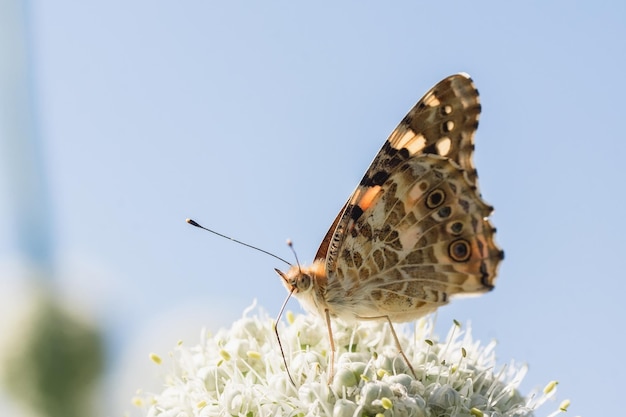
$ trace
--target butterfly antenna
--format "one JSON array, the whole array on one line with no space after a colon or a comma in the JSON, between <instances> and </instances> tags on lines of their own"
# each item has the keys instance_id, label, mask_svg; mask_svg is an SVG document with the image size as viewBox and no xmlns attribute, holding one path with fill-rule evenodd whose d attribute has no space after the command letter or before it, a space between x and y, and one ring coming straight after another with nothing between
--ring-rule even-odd
<instances>
[{"instance_id":1,"label":"butterfly antenna","mask_svg":"<svg viewBox=\"0 0 626 417\"><path fill-rule=\"evenodd\" d=\"M257 247L238 240L231 237L227 236L205 227L193 220L188 218L186 221L189 224L196 227L212 233L223 238L230 240L234 242L250 248L266 254L271 256L285 263L286 264L292 266L289 262L282 258L272 253Z\"/></svg>"},{"instance_id":2,"label":"butterfly antenna","mask_svg":"<svg viewBox=\"0 0 626 417\"><path fill-rule=\"evenodd\" d=\"M293 246L293 242L289 239L287 240L287 244L291 250L293 254L296 261L296 263L298 267L299 273L302 274L301 265L298 258L297 253L294 248Z\"/></svg>"}]
</instances>

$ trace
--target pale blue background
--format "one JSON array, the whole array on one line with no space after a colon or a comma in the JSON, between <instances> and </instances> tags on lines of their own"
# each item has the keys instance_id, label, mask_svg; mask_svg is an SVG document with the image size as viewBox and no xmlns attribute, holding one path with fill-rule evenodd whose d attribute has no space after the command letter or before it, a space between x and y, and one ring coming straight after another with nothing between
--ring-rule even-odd
<instances>
[{"instance_id":1,"label":"pale blue background","mask_svg":"<svg viewBox=\"0 0 626 417\"><path fill-rule=\"evenodd\" d=\"M474 154L484 198L496 207L497 240L506 252L495 291L481 298L457 301L439 312L438 327L443 334L453 318L472 322L475 334L482 340L498 339L498 360L528 362L531 368L523 386L525 393L554 379L560 380L559 399L573 399L568 415L614 415L623 400L626 224L625 191L626 2L375 2L371 1L317 2L112 1L72 2L33 1L29 10L42 155L51 204L47 223L51 225L58 283L68 301L84 306L107 330L110 367L103 395L107 415L120 415L136 389L159 377L152 367L144 378L132 377L129 364L147 362L147 351L163 353L185 334L192 344L202 324L212 328L232 322L254 298L274 315L286 294L272 268L283 267L278 261L185 225L186 217L292 260L284 239L292 238L302 261L310 261L333 218L392 129L428 88L446 76L463 70L473 76L484 106ZM0 241L4 263L22 250L9 232ZM9 204L0 203L0 227L8 229L16 214ZM557 401L537 414L545 415L558 406Z\"/></svg>"}]
</instances>

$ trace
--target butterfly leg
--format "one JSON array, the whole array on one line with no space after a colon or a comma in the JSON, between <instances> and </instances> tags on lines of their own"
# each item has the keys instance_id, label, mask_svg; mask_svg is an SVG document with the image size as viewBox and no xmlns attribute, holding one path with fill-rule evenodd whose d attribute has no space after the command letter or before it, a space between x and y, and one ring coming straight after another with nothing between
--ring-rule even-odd
<instances>
[{"instance_id":1,"label":"butterfly leg","mask_svg":"<svg viewBox=\"0 0 626 417\"><path fill-rule=\"evenodd\" d=\"M333 336L331 323L329 310L327 308L325 311L325 318L328 331L331 352L330 356L330 360L328 376L328 384L330 385L333 379L334 375L335 351L334 337Z\"/></svg>"},{"instance_id":2,"label":"butterfly leg","mask_svg":"<svg viewBox=\"0 0 626 417\"><path fill-rule=\"evenodd\" d=\"M414 378L418 378L415 371L406 355L403 350L391 320L388 316L384 316L372 317L358 317L358 319L363 320L379 320L384 319L388 322L390 330L396 346L399 352L406 364L409 368Z\"/></svg>"},{"instance_id":3,"label":"butterfly leg","mask_svg":"<svg viewBox=\"0 0 626 417\"><path fill-rule=\"evenodd\" d=\"M391 332L395 342L397 348L414 377L415 378L417 379L417 376L413 368L411 363L408 359L403 350L396 333L392 322L389 317L390 316L385 316L386 319L389 324Z\"/></svg>"}]
</instances>

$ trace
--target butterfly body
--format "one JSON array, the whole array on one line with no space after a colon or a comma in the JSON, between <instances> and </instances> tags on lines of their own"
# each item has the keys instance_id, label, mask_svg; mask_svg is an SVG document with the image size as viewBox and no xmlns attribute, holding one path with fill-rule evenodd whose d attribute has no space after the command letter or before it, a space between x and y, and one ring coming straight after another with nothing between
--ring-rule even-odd
<instances>
[{"instance_id":1,"label":"butterfly body","mask_svg":"<svg viewBox=\"0 0 626 417\"><path fill-rule=\"evenodd\" d=\"M332 316L346 321L363 320L412 321L449 302L451 296L479 294L493 289L498 266L503 254L494 241L495 229L487 219L493 209L482 198L477 188L477 174L472 161L474 134L478 125L480 106L477 91L468 75L456 74L441 81L418 102L389 137L330 228L310 266L293 266L285 273L280 273L287 289L296 296L305 308L329 320Z\"/></svg>"}]
</instances>

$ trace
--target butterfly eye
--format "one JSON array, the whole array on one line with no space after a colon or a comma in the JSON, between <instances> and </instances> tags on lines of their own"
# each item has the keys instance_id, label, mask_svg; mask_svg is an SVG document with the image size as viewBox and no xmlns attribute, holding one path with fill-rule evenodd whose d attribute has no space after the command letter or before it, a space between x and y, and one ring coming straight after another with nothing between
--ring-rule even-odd
<instances>
[{"instance_id":1,"label":"butterfly eye","mask_svg":"<svg viewBox=\"0 0 626 417\"><path fill-rule=\"evenodd\" d=\"M300 292L306 291L311 288L312 282L310 275L306 274L301 274L298 278L296 284L299 293Z\"/></svg>"},{"instance_id":2,"label":"butterfly eye","mask_svg":"<svg viewBox=\"0 0 626 417\"><path fill-rule=\"evenodd\" d=\"M432 209L436 208L442 204L445 200L445 193L443 190L438 188L431 191L426 198L426 204L427 208Z\"/></svg>"},{"instance_id":3,"label":"butterfly eye","mask_svg":"<svg viewBox=\"0 0 626 417\"><path fill-rule=\"evenodd\" d=\"M451 258L455 261L460 262L465 262L470 258L471 254L471 248L470 244L467 240L463 239L458 239L454 241L449 245L449 254Z\"/></svg>"}]
</instances>

